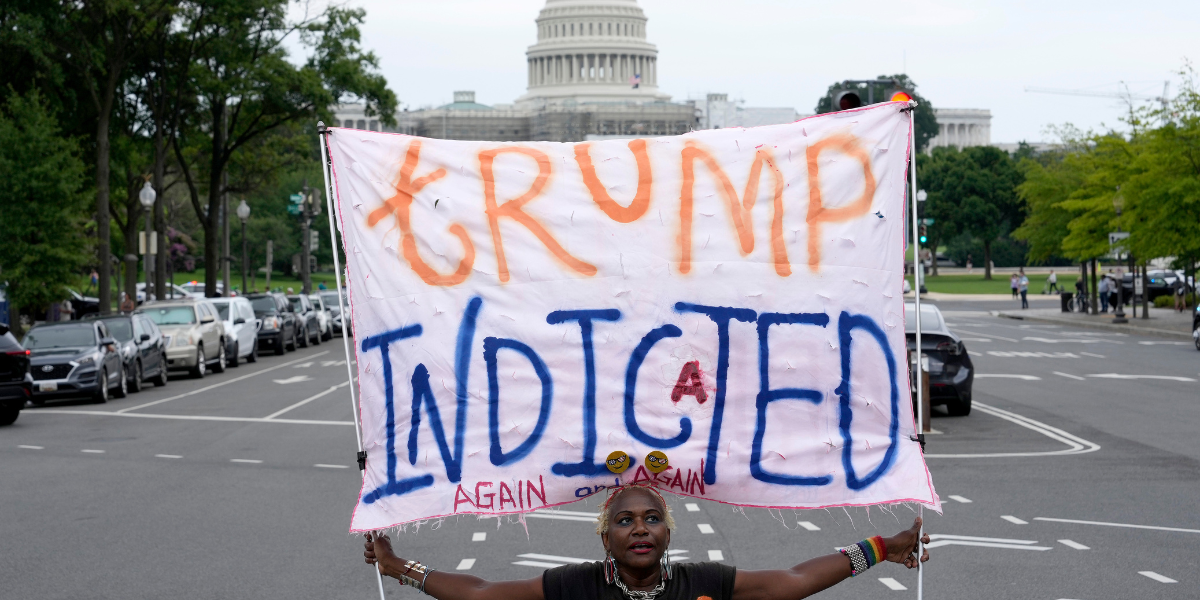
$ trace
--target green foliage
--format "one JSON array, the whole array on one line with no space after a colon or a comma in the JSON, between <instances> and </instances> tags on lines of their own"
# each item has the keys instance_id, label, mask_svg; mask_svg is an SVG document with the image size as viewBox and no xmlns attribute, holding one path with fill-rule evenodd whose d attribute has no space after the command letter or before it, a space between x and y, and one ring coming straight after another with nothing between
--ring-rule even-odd
<instances>
[{"instance_id":1,"label":"green foliage","mask_svg":"<svg viewBox=\"0 0 1200 600\"><path fill-rule=\"evenodd\" d=\"M933 105L916 91L917 85L905 74L881 75L876 78L890 81L882 84L859 84L853 87L861 90L860 95L864 104L869 101L868 88L874 88L874 101L881 102L889 100L884 96L892 87L890 80L895 79L901 83L901 87L908 90L918 105L914 118L916 133L916 146L918 152L924 152L930 140L938 134L938 127ZM842 82L837 82L829 86L827 93L819 99L815 109L815 114L823 114L837 110L832 104L832 96L836 90L843 89Z\"/></svg>"},{"instance_id":2,"label":"green foliage","mask_svg":"<svg viewBox=\"0 0 1200 600\"><path fill-rule=\"evenodd\" d=\"M79 235L88 206L87 175L77 142L61 135L57 121L37 92L19 95L11 91L0 113L0 180L5 183L0 189L0 251L0 278L8 281L8 297L12 304L27 311L37 311L67 296L65 286L74 282L87 257L84 237Z\"/></svg>"}]
</instances>

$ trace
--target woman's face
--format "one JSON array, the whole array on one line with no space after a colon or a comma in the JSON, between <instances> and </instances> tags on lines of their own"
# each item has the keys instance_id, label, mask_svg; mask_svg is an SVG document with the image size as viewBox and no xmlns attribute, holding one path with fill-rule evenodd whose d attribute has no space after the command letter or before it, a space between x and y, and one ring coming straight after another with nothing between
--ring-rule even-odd
<instances>
[{"instance_id":1,"label":"woman's face","mask_svg":"<svg viewBox=\"0 0 1200 600\"><path fill-rule=\"evenodd\" d=\"M638 489L630 489L616 498L610 507L609 531L602 536L605 547L620 566L635 570L645 570L657 567L670 542L670 531L666 524L665 510L659 504L658 498L649 491Z\"/></svg>"}]
</instances>

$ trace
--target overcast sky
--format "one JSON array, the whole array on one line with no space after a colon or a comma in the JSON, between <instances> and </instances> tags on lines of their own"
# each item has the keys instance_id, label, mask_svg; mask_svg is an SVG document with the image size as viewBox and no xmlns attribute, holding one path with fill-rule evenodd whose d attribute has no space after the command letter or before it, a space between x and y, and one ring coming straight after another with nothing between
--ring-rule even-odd
<instances>
[{"instance_id":1,"label":"overcast sky","mask_svg":"<svg viewBox=\"0 0 1200 600\"><path fill-rule=\"evenodd\" d=\"M659 87L677 101L723 91L751 106L790 106L809 114L831 82L907 71L934 107L991 109L993 142L1043 141L1046 125L1070 122L1085 129L1118 126L1124 110L1122 100L1026 93L1025 86L1116 92L1123 80L1134 93L1157 97L1187 59L1200 60L1200 0L1166 0L1155 2L1048 0L956 0L864 1L728 0L638 0L648 17L648 39L659 47ZM453 90L474 90L482 104L508 103L526 91L525 49L537 40L534 21L545 0L347 0L367 10L363 44L378 54L385 77L404 105L412 108L449 102Z\"/></svg>"}]
</instances>

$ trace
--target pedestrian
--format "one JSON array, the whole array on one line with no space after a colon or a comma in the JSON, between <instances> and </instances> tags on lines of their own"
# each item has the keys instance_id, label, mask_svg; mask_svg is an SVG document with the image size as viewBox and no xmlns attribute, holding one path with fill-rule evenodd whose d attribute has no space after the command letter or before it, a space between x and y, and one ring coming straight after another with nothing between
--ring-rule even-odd
<instances>
[{"instance_id":1,"label":"pedestrian","mask_svg":"<svg viewBox=\"0 0 1200 600\"><path fill-rule=\"evenodd\" d=\"M136 309L136 305L132 298L123 292L121 293L122 299L119 305L120 312L125 313L130 313Z\"/></svg>"},{"instance_id":2,"label":"pedestrian","mask_svg":"<svg viewBox=\"0 0 1200 600\"><path fill-rule=\"evenodd\" d=\"M1109 289L1110 296L1109 303L1115 309L1123 300L1123 271L1119 268L1114 273L1111 268L1109 276L1111 279Z\"/></svg>"},{"instance_id":3,"label":"pedestrian","mask_svg":"<svg viewBox=\"0 0 1200 600\"><path fill-rule=\"evenodd\" d=\"M1185 300L1187 287L1181 276L1176 278L1175 282L1171 285L1174 289L1174 304L1176 312L1182 312L1186 310L1186 304Z\"/></svg>"},{"instance_id":4,"label":"pedestrian","mask_svg":"<svg viewBox=\"0 0 1200 600\"><path fill-rule=\"evenodd\" d=\"M68 297L59 304L59 320L64 321L71 321L75 313L72 302Z\"/></svg>"},{"instance_id":5,"label":"pedestrian","mask_svg":"<svg viewBox=\"0 0 1200 600\"><path fill-rule=\"evenodd\" d=\"M973 269L972 256L968 253L966 260L966 269L968 274L971 274Z\"/></svg>"},{"instance_id":6,"label":"pedestrian","mask_svg":"<svg viewBox=\"0 0 1200 600\"><path fill-rule=\"evenodd\" d=\"M366 533L364 561L380 572L437 599L461 598L521 600L544 600L630 598L673 600L704 598L711 600L766 597L802 598L813 595L884 561L897 562L911 569L928 560L928 552L916 555L918 539L927 544L930 538L920 534L921 518L915 519L913 527L889 538L876 536L784 570L741 570L719 562L673 561L667 551L676 525L667 504L656 490L646 485L632 484L614 488L597 518L597 530L606 553L606 559L554 567L531 579L494 582L451 570L436 570L418 562L397 557L387 534Z\"/></svg>"},{"instance_id":7,"label":"pedestrian","mask_svg":"<svg viewBox=\"0 0 1200 600\"><path fill-rule=\"evenodd\" d=\"M324 282L320 282L318 285L318 289L321 290L325 290L328 288L327 287Z\"/></svg>"},{"instance_id":8,"label":"pedestrian","mask_svg":"<svg viewBox=\"0 0 1200 600\"><path fill-rule=\"evenodd\" d=\"M1014 299L1018 297L1018 279L1017 274L1014 273L1010 275L1010 285L1012 296Z\"/></svg>"},{"instance_id":9,"label":"pedestrian","mask_svg":"<svg viewBox=\"0 0 1200 600\"><path fill-rule=\"evenodd\" d=\"M1049 293L1056 293L1065 291L1058 287L1057 280L1057 276L1054 270L1052 269L1049 274L1047 281L1049 288Z\"/></svg>"},{"instance_id":10,"label":"pedestrian","mask_svg":"<svg viewBox=\"0 0 1200 600\"><path fill-rule=\"evenodd\" d=\"M1098 283L1098 295L1101 307L1101 313L1108 313L1109 302L1110 280L1107 276L1103 276Z\"/></svg>"},{"instance_id":11,"label":"pedestrian","mask_svg":"<svg viewBox=\"0 0 1200 600\"><path fill-rule=\"evenodd\" d=\"M294 291L293 287L289 286L290 287L287 287L286 293L289 295L294 295Z\"/></svg>"},{"instance_id":12,"label":"pedestrian","mask_svg":"<svg viewBox=\"0 0 1200 600\"><path fill-rule=\"evenodd\" d=\"M1029 305L1028 306L1027 296L1029 281L1028 277L1023 273L1023 267L1020 271L1020 276L1018 280L1018 288L1021 300L1022 309L1028 309Z\"/></svg>"}]
</instances>

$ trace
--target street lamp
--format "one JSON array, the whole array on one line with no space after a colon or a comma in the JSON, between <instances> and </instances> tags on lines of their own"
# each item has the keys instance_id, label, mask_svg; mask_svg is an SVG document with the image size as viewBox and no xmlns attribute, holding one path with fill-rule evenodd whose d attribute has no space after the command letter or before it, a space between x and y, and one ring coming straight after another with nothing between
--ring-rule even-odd
<instances>
[{"instance_id":1,"label":"street lamp","mask_svg":"<svg viewBox=\"0 0 1200 600\"><path fill-rule=\"evenodd\" d=\"M1112 323L1120 324L1129 322L1123 310L1124 300L1123 277L1116 281L1118 302ZM1113 197L1112 201L1116 215L1119 219L1122 213L1124 202L1124 198L1119 186L1116 186L1116 192ZM1130 263L1132 266L1132 254L1126 250L1130 258ZM1136 306L1134 306L1135 315L1136 317ZM1118 225L1118 233L1120 229Z\"/></svg>"},{"instance_id":2,"label":"street lamp","mask_svg":"<svg viewBox=\"0 0 1200 600\"><path fill-rule=\"evenodd\" d=\"M242 227L241 229L242 247L242 295L248 294L247 283L247 271L248 267L247 256L247 247L246 224L251 212L249 205L242 199L236 210L236 216L240 219Z\"/></svg>"},{"instance_id":3,"label":"street lamp","mask_svg":"<svg viewBox=\"0 0 1200 600\"><path fill-rule=\"evenodd\" d=\"M139 202L146 211L146 223L145 232L146 238L144 255L146 284L145 289L146 299L149 300L152 284L151 274L152 270L155 241L152 218L152 207L154 206L157 194L149 180L145 180L143 188L139 191Z\"/></svg>"}]
</instances>

